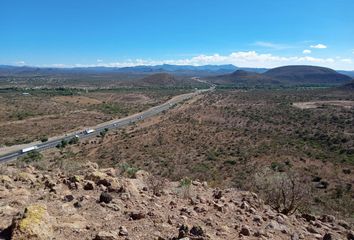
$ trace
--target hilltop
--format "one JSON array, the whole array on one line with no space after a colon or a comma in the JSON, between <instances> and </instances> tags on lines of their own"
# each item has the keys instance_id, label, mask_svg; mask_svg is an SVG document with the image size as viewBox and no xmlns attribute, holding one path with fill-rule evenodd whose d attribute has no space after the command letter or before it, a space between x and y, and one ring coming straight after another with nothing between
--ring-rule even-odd
<instances>
[{"instance_id":1,"label":"hilltop","mask_svg":"<svg viewBox=\"0 0 354 240\"><path fill-rule=\"evenodd\" d=\"M236 70L236 71L230 74L221 75L209 78L210 81L215 84L235 85L266 85L279 84L280 82L269 77L263 75L263 74L250 71L240 70Z\"/></svg>"},{"instance_id":2,"label":"hilltop","mask_svg":"<svg viewBox=\"0 0 354 240\"><path fill-rule=\"evenodd\" d=\"M125 177L122 169L113 168L99 169L96 163L87 162L80 166L80 170L74 174L57 170L43 171L32 166L15 167L10 165L2 172L0 189L2 198L0 221L0 238L9 239L45 240L50 239L84 239L107 240L130 239L152 239L167 240L188 239L201 240L214 239L271 239L275 240L286 239L353 239L353 234L348 223L329 215L318 216L307 214L299 214L288 216L277 212L263 202L256 194L231 188L222 190L210 188L207 183L185 179L180 182L170 182L164 179L155 177L144 171L135 171L127 170Z\"/></svg>"},{"instance_id":3,"label":"hilltop","mask_svg":"<svg viewBox=\"0 0 354 240\"><path fill-rule=\"evenodd\" d=\"M339 73L334 70L328 68L313 66L307 66L297 65L299 66L293 65L295 66L287 66L275 68L269 70L262 75L264 75L271 78L276 79L282 80L294 84L342 84L351 80L349 76Z\"/></svg>"},{"instance_id":4,"label":"hilltop","mask_svg":"<svg viewBox=\"0 0 354 240\"><path fill-rule=\"evenodd\" d=\"M263 73L258 73L250 71L242 71L238 70L230 74L226 74L212 77L209 77L208 80L216 84L221 84L244 85L244 86L275 85L340 85L348 82L352 80L352 78L346 75L339 73L334 70L328 68L313 66L285 66L271 69Z\"/></svg>"}]
</instances>

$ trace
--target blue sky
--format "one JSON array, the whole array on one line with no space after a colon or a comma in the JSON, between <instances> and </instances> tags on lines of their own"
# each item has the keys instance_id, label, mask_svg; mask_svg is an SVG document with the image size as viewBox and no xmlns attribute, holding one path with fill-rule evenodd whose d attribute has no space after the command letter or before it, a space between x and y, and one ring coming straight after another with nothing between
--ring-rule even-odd
<instances>
[{"instance_id":1,"label":"blue sky","mask_svg":"<svg viewBox=\"0 0 354 240\"><path fill-rule=\"evenodd\" d=\"M306 64L326 66L338 69L354 69L354 0L249 0L245 1L227 0L148 0L100 0L0 0L0 64L43 66L125 66L145 64L159 64L163 63L200 65L229 63L244 67L271 67L290 64Z\"/></svg>"}]
</instances>

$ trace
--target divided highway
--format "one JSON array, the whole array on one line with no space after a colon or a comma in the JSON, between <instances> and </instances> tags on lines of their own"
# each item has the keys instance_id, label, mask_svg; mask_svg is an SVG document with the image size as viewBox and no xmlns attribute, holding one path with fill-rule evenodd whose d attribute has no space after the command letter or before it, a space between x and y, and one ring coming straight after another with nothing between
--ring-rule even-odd
<instances>
[{"instance_id":1,"label":"divided highway","mask_svg":"<svg viewBox=\"0 0 354 240\"><path fill-rule=\"evenodd\" d=\"M79 131L68 134L63 137L59 137L49 141L37 144L34 143L26 145L26 149L27 148L35 147L38 151L42 151L47 149L56 147L63 140L68 141L75 137L82 139L96 136L100 132L106 129L111 129L122 128L127 126L132 123L151 117L171 108L178 103L191 98L197 95L205 92L214 90L216 86L213 86L208 89L196 90L195 92L179 95L164 103L160 105L151 108L147 110L121 119L114 120L100 124L95 127L89 127L85 129L93 129L94 131L89 133L84 130ZM0 163L2 163L19 157L27 154L28 153L21 150L17 150L15 151L9 152L1 156L0 157Z\"/></svg>"}]
</instances>

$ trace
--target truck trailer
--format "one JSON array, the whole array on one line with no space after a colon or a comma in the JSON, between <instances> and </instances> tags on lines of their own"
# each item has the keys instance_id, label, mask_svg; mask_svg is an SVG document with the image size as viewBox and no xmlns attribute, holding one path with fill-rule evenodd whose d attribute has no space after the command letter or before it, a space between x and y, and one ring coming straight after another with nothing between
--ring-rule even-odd
<instances>
[{"instance_id":1,"label":"truck trailer","mask_svg":"<svg viewBox=\"0 0 354 240\"><path fill-rule=\"evenodd\" d=\"M39 148L36 146L30 146L32 147L25 148L21 150L22 153L26 153L34 150L37 150Z\"/></svg>"},{"instance_id":2,"label":"truck trailer","mask_svg":"<svg viewBox=\"0 0 354 240\"><path fill-rule=\"evenodd\" d=\"M85 134L89 134L95 132L95 130L93 129L87 129L86 131L85 129Z\"/></svg>"}]
</instances>

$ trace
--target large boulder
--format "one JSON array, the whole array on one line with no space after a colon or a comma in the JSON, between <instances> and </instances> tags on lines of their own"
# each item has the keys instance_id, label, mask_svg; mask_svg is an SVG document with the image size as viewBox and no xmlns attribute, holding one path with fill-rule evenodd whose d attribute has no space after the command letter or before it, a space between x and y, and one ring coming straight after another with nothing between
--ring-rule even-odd
<instances>
[{"instance_id":1,"label":"large boulder","mask_svg":"<svg viewBox=\"0 0 354 240\"><path fill-rule=\"evenodd\" d=\"M19 219L14 219L12 228L13 230L12 235L12 239L23 240L29 240L33 239L40 240L48 240L53 239L53 226L52 228L53 219L48 215L47 209L45 205L37 204L39 205L31 205L26 208L23 216Z\"/></svg>"}]
</instances>

